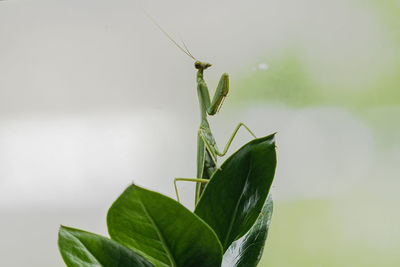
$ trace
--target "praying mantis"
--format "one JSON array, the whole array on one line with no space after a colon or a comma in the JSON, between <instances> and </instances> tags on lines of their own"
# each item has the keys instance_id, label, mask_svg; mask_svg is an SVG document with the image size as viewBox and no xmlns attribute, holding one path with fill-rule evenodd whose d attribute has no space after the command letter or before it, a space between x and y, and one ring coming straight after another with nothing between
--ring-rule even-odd
<instances>
[{"instance_id":1,"label":"praying mantis","mask_svg":"<svg viewBox=\"0 0 400 267\"><path fill-rule=\"evenodd\" d=\"M203 184L208 182L214 172L219 168L217 162L217 157L221 157L225 156L234 138L241 127L245 128L254 138L256 138L255 134L243 123L238 123L222 152L218 148L214 137L211 131L207 116L214 116L220 109L229 91L229 77L227 73L222 74L214 95L214 96L211 102L208 88L204 79L204 70L205 70L212 65L209 63L203 62L196 60L194 65L197 70L197 90L200 107L201 119L200 125L197 136L197 178L174 178L174 184L178 202L179 200L179 196L176 184L177 181L187 181L196 182L195 203L197 203L204 188Z\"/></svg>"},{"instance_id":2,"label":"praying mantis","mask_svg":"<svg viewBox=\"0 0 400 267\"><path fill-rule=\"evenodd\" d=\"M200 107L201 120L199 129L197 135L197 173L196 178L174 178L174 185L178 203L180 202L177 184L178 181L196 182L195 199L195 205L198 202L206 184L212 176L215 171L221 167L218 167L217 158L225 156L229 148L239 129L242 127L248 131L254 138L256 138L255 134L243 123L239 122L221 153L218 148L215 139L211 131L207 116L214 116L220 109L229 91L229 75L226 73L222 74L212 100L210 98L210 93L204 78L204 71L212 65L209 63L197 60L190 52L183 42L185 49L174 40L154 19L148 16L157 27L182 51L188 56L195 61L194 66L197 71L196 75L198 99Z\"/></svg>"}]
</instances>

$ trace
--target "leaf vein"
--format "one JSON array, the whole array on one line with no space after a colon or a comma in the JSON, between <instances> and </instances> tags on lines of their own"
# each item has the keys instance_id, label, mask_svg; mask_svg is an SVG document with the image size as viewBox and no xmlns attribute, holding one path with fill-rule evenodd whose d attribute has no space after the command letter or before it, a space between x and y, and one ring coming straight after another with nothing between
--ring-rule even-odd
<instances>
[{"instance_id":1,"label":"leaf vein","mask_svg":"<svg viewBox=\"0 0 400 267\"><path fill-rule=\"evenodd\" d=\"M173 255L172 254L157 224L154 220L153 218L148 211L146 207L143 203L142 201L139 201L140 204L150 221L155 228L160 240L163 245L163 246L167 251L167 253L166 253L170 261L170 264L173 266L177 266L175 261L171 255Z\"/></svg>"}]
</instances>

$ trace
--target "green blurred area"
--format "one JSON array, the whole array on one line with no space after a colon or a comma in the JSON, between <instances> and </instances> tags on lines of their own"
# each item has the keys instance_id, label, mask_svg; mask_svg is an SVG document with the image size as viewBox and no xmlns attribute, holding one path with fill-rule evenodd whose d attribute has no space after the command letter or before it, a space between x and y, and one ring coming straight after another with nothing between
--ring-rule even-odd
<instances>
[{"instance_id":1,"label":"green blurred area","mask_svg":"<svg viewBox=\"0 0 400 267\"><path fill-rule=\"evenodd\" d=\"M400 259L398 249L400 245L400 233L397 226L400 221L398 215L393 216L394 202L390 205L380 205L374 197L355 200L348 199L340 201L320 200L308 200L275 204L271 228L264 254L259 266L296 267L300 266L331 267L341 266L346 267L361 266L366 267L371 266L400 266ZM377 214L382 216L375 216Z\"/></svg>"},{"instance_id":2,"label":"green blurred area","mask_svg":"<svg viewBox=\"0 0 400 267\"><path fill-rule=\"evenodd\" d=\"M340 106L355 112L361 112L376 107L400 105L400 31L400 2L392 0L363 2L353 1L358 5L356 10L361 9L373 17L371 33L359 33L357 27L349 35L356 36L346 44L345 36L340 32L346 29L340 29L336 32L332 32L332 43L320 43L318 32L309 43L304 44L295 40L275 51L270 51L266 57L258 63L268 63L268 70L264 71L254 68L243 75L241 80L236 86L239 93L232 97L238 103L245 100L250 101L262 101L283 103L295 107L302 107L316 105L327 105ZM314 45L321 50L315 53L309 51L304 47L308 45ZM357 39L358 34L371 38L368 44L363 38ZM350 29L352 21L348 21ZM252 69L248 65L245 69ZM368 31L369 25L365 25Z\"/></svg>"},{"instance_id":3,"label":"green blurred area","mask_svg":"<svg viewBox=\"0 0 400 267\"><path fill-rule=\"evenodd\" d=\"M375 166L370 175L361 181L360 186L346 195L336 198L307 198L275 202L274 213L265 252L260 266L296 267L379 266L400 266L400 217L396 203L400 201L397 191L400 176L398 168L400 144L400 1L389 0L383 1L356 2L373 13L380 38L364 53L359 54L356 47L353 55L349 52L337 60L329 61L306 52L296 42L248 67L240 82L236 84L238 93L231 98L237 103L245 102L287 106L298 110L313 107L338 107L349 112L368 126L373 134L375 145ZM329 53L335 45L326 48L325 53ZM259 68L257 64L265 64L268 68Z\"/></svg>"},{"instance_id":4,"label":"green blurred area","mask_svg":"<svg viewBox=\"0 0 400 267\"><path fill-rule=\"evenodd\" d=\"M245 100L250 101L284 102L284 103L294 107L302 107L314 105L337 105L345 107L353 111L363 111L368 108L379 107L385 105L396 105L400 104L400 92L399 88L400 82L400 48L397 55L393 55L396 63L380 73L377 73L375 77L365 76L368 80L364 84L362 80L355 86L353 82L339 81L343 78L338 75L336 81L326 81L309 70L311 67L304 62L300 51L285 51L281 54L269 59L264 60L271 67L266 71L257 70L246 74L237 86L240 93L236 94L234 99L238 102ZM358 72L362 72L362 68L368 68L368 66L359 66ZM325 66L328 72L332 66ZM313 69L318 66L312 66Z\"/></svg>"}]
</instances>

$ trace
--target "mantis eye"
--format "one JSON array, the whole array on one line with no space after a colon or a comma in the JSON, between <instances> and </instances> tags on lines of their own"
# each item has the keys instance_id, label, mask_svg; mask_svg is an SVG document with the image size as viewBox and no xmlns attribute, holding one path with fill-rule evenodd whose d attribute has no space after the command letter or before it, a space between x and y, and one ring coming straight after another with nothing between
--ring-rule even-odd
<instances>
[{"instance_id":1,"label":"mantis eye","mask_svg":"<svg viewBox=\"0 0 400 267\"><path fill-rule=\"evenodd\" d=\"M202 62L198 61L196 61L195 64L194 63L196 69L202 69L202 70L206 69L212 65L209 63Z\"/></svg>"},{"instance_id":2,"label":"mantis eye","mask_svg":"<svg viewBox=\"0 0 400 267\"><path fill-rule=\"evenodd\" d=\"M196 69L200 69L201 67L201 62L197 61L195 61L194 65Z\"/></svg>"}]
</instances>

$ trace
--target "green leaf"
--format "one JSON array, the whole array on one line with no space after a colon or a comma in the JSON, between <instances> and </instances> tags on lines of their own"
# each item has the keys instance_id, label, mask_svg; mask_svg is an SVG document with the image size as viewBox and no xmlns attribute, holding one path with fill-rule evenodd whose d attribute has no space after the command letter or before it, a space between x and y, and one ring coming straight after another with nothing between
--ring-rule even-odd
<instances>
[{"instance_id":1,"label":"green leaf","mask_svg":"<svg viewBox=\"0 0 400 267\"><path fill-rule=\"evenodd\" d=\"M153 265L134 252L118 243L114 241L98 235L80 230L61 226L59 232L58 246L66 265L70 267L123 267L127 266L146 267L151 267Z\"/></svg>"},{"instance_id":2,"label":"green leaf","mask_svg":"<svg viewBox=\"0 0 400 267\"><path fill-rule=\"evenodd\" d=\"M231 245L225 253L223 257L223 262L222 266L231 267L256 267L262 256L271 220L273 208L273 203L271 194L267 199L262 212L253 226L248 233L241 238L231 244Z\"/></svg>"},{"instance_id":3,"label":"green leaf","mask_svg":"<svg viewBox=\"0 0 400 267\"><path fill-rule=\"evenodd\" d=\"M214 231L203 221L196 215L174 200L155 192L149 191L135 185L130 185L114 203L108 212L107 218L108 230L111 238L126 246L141 255L156 266L167 266L188 267L192 266L203 267L211 267L220 266L222 259L222 247Z\"/></svg>"},{"instance_id":4,"label":"green leaf","mask_svg":"<svg viewBox=\"0 0 400 267\"><path fill-rule=\"evenodd\" d=\"M224 253L231 243L246 234L253 225L262 209L268 195L270 187L272 183L276 166L276 156L274 134L261 138L252 140L237 151L222 164L221 168L214 173L206 187L195 209L195 213L213 228L222 244Z\"/></svg>"}]
</instances>

